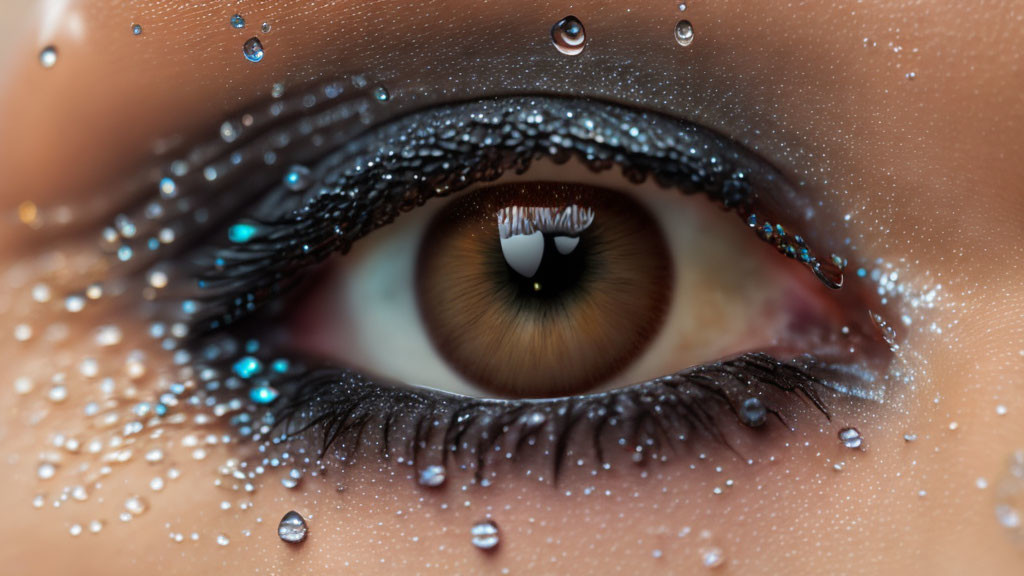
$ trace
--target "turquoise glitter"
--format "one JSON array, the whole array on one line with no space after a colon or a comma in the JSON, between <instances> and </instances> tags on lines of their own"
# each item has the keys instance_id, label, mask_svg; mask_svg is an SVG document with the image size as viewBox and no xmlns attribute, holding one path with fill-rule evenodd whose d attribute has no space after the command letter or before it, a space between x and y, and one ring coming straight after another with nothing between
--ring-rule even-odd
<instances>
[{"instance_id":1,"label":"turquoise glitter","mask_svg":"<svg viewBox=\"0 0 1024 576\"><path fill-rule=\"evenodd\" d=\"M280 358L273 361L271 365L271 369L275 372L280 373L286 373L290 367L290 362L286 359Z\"/></svg>"},{"instance_id":2,"label":"turquoise glitter","mask_svg":"<svg viewBox=\"0 0 1024 576\"><path fill-rule=\"evenodd\" d=\"M262 385L251 389L249 393L250 400L254 403L263 405L272 403L278 398L279 392L270 386Z\"/></svg>"},{"instance_id":3,"label":"turquoise glitter","mask_svg":"<svg viewBox=\"0 0 1024 576\"><path fill-rule=\"evenodd\" d=\"M244 379L247 379L262 372L263 366L260 360L251 356L244 356L234 363L232 370L235 374Z\"/></svg>"},{"instance_id":4,"label":"turquoise glitter","mask_svg":"<svg viewBox=\"0 0 1024 576\"><path fill-rule=\"evenodd\" d=\"M242 244L249 242L258 233L258 229L254 224L239 223L231 226L228 231L228 237L231 242Z\"/></svg>"}]
</instances>

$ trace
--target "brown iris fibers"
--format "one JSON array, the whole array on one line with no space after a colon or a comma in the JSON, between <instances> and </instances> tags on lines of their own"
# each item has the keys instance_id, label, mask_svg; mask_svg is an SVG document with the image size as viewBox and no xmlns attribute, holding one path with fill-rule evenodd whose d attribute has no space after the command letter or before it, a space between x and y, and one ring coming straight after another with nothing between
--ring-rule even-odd
<instances>
[{"instance_id":1,"label":"brown iris fibers","mask_svg":"<svg viewBox=\"0 0 1024 576\"><path fill-rule=\"evenodd\" d=\"M430 223L418 256L417 289L420 311L433 343L453 368L475 384L499 395L514 397L549 397L583 393L607 381L633 361L662 327L672 293L673 271L669 252L659 226L649 212L625 194L597 187L548 183L500 185L471 192L452 201ZM564 214L570 208L592 210L593 221L566 244L567 229L557 226L544 232L543 253L538 266L512 265L503 251L497 218L516 206L524 213Z\"/></svg>"}]
</instances>

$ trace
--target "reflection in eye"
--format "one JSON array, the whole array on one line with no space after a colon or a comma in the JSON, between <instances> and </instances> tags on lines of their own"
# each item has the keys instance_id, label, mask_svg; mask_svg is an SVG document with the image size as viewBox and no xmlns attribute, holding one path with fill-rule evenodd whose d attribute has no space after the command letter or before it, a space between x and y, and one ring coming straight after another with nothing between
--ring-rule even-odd
<instances>
[{"instance_id":1,"label":"reflection in eye","mask_svg":"<svg viewBox=\"0 0 1024 576\"><path fill-rule=\"evenodd\" d=\"M740 324L733 334L756 332L768 339L719 343L709 329L689 341L704 341L706 356L687 363L675 352L685 338L669 339L652 370L611 390L577 397L622 372L658 333L667 311L681 298L671 297L678 277L708 279L722 274L712 268L689 274L674 264L673 222L658 221L656 212L627 194L596 185L539 184L503 186L455 195L427 229L416 280L399 285L416 293L426 325L449 363L474 383L507 396L557 396L543 401L471 398L424 388L416 374L395 379L383 369L357 373L353 362L329 360L289 332L318 282L301 282L323 260L351 250L354 244L400 231L431 197L446 196L514 174L529 178L534 161L579 162L594 179L615 168L636 185L647 181L688 194L703 194L731 212L731 229L743 232L754 247L758 236L777 252L814 272L810 276L796 264L769 278L817 277L833 288L842 284L841 258L820 258L807 240L778 223L804 213L805 204L772 169L755 156L705 129L664 117L591 101L512 98L442 107L402 117L353 136L335 128L359 110L351 103L284 122L288 111L276 105L283 127L242 135L233 151L197 147L206 185L241 190L235 194L189 195L191 169L173 171L176 206L197 200L220 240L203 242L178 259L184 278L199 277L198 285L170 285L159 305L167 317L187 320L193 328L194 370L218 385L208 388L220 402L248 389L250 417L236 419L242 434L277 445L291 439L314 438L314 449L350 461L364 445L380 445L384 457L397 456L421 466L458 464L484 474L491 458L514 459L521 450L551 456L556 472L567 457L603 462L613 447L634 459L663 459L665 448L702 437L722 441L729 420L755 428L808 402L820 409L846 395L871 396L873 383L864 367L878 353L861 316L836 311L858 308L855 294L791 290L795 281L761 292L780 295L786 304L780 323ZM278 185L254 187L271 169L250 173L243 185L232 170L252 158L262 158L268 167L302 162L307 168L278 169ZM398 340L373 345L394 366ZM140 228L125 243L143 241L148 232ZM323 324L325 307L311 314ZM280 296L299 287L292 302ZM494 456L496 444L507 447L503 455Z\"/></svg>"}]
</instances>

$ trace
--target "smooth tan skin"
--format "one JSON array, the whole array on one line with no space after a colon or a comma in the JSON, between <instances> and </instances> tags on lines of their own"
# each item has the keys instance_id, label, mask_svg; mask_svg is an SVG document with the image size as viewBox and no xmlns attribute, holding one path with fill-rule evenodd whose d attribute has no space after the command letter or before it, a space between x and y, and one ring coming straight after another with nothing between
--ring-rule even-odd
<instances>
[{"instance_id":1,"label":"smooth tan skin","mask_svg":"<svg viewBox=\"0 0 1024 576\"><path fill-rule=\"evenodd\" d=\"M145 8L98 0L70 2L44 37L38 8L23 9L16 32L7 34L0 66L0 199L5 280L0 320L0 384L28 374L40 382L28 398L0 385L0 452L6 465L0 488L0 564L27 574L251 573L498 573L700 573L700 549L718 545L727 559L716 573L1018 574L1024 565L1024 546L994 520L996 490L1010 452L1024 447L1024 266L1024 195L1024 130L1022 9L1012 1L975 4L945 0L923 3L694 1L682 15L672 2L625 3L497 2L359 3L255 2L242 6ZM284 490L271 475L252 497L213 486L218 464L243 455L239 446L213 447L205 460L195 461L181 444L182 426L167 433L168 457L182 473L159 494L145 487L157 469L136 457L103 480L85 502L34 510L31 497L75 483L70 465L45 484L36 478L38 459L55 433L79 431L84 425L74 386L67 402L55 408L43 399L54 366L93 355L123 381L124 354L145 328L121 310L67 319L73 333L62 345L14 342L12 328L32 312L39 333L49 320L16 304L31 283L15 286L14 262L31 260L43 237L16 222L16 206L29 199L43 208L88 201L102 214L108 185L146 162L157 137L210 135L224 114L268 93L271 84L357 72L386 81L397 105L417 106L457 98L552 90L633 102L694 120L745 142L814 194L824 193L831 215L853 215L844 234L856 238L859 258L892 262L912 290L941 283L940 306L917 316L903 343L902 367L917 374L911 388L892 384L887 404L839 413L831 423L809 412L797 420L797 431L771 433L751 467L720 453L691 471L684 457L643 476L628 465L592 478L568 477L556 488L510 470L486 490L454 481L438 494L417 489L406 466L373 465L305 480L296 490ZM590 43L576 59L560 55L548 43L550 25L571 12L584 21ZM276 521L291 508L310 518L311 538L301 547L284 546L275 535ZM498 552L484 555L469 545L469 527L488 513L502 526ZM120 323L127 345L98 351L91 342L91 324ZM256 66L241 58L241 45L266 20L274 29L262 37L268 57ZM125 497L145 493L152 509L127 525L115 519ZM837 428L855 423L868 440L868 450L854 453L835 442ZM675 45L671 29L681 16L693 21L697 39L688 49ZM102 533L69 537L68 527L97 517L107 520ZM60 46L60 62L44 71L35 56L47 42ZM174 543L167 533L200 531L199 542ZM243 33L226 25L236 10L250 23ZM148 364L154 373L168 359L154 352ZM932 322L944 328L941 336L917 329ZM711 492L728 478L736 483L721 496ZM133 20L145 26L142 38L128 34ZM51 410L39 423L28 424L40 406ZM223 532L232 542L223 548L213 540ZM57 244L69 253L89 250Z\"/></svg>"}]
</instances>

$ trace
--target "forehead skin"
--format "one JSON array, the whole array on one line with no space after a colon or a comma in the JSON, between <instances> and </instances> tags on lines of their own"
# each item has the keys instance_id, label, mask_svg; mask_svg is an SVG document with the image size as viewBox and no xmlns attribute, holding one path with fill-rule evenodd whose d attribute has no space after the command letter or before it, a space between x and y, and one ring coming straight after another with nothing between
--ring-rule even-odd
<instances>
[{"instance_id":1,"label":"forehead skin","mask_svg":"<svg viewBox=\"0 0 1024 576\"><path fill-rule=\"evenodd\" d=\"M98 536L68 537L65 510L32 510L36 458L47 440L46 424L30 429L9 386L0 389L0 447L12 470L0 486L0 509L10 512L1 534L0 565L37 567L37 573L201 573L217 569L240 573L354 569L360 573L521 571L576 573L694 571L709 541L724 548L727 560L722 572L818 574L851 564L854 572L880 574L1013 574L1024 558L993 518L994 491L975 489L976 478L1000 479L1008 453L1024 446L1024 290L1024 199L1019 184L1024 176L1023 10L1017 2L801 2L702 0L680 13L673 2L335 2L167 3L72 0L11 5L0 63L0 208L8 212L25 199L44 206L102 200L107 186L148 159L156 139L207 136L225 114L269 93L270 87L359 72L388 86L396 108L514 93L554 92L607 98L688 118L743 141L828 204L831 215L852 215L842 233L855 239L861 257L899 263L912 285L944 285L945 303L926 319L946 328L941 335L911 330L907 366L922 375L898 403L875 414L869 451L851 456L833 441L839 423L816 422L780 439L776 464L727 468L736 486L720 497L711 494L726 478L676 464L646 479L625 470L556 489L508 474L498 487L426 495L400 475L353 473L339 495L333 482L308 477L299 490L260 489L249 513L219 510L226 493L212 487L215 463L234 456L231 446L201 462L181 459L182 478L153 499L151 512L128 525L111 525ZM590 41L581 57L559 55L548 41L550 25L570 13L583 20ZM304 510L314 531L298 550L281 545L272 527L290 509ZM486 556L467 546L469 526L489 512L502 526L503 546ZM143 463L130 465L104 488L114 502L152 476ZM7 223L0 231L4 265L21 256L31 236ZM240 46L251 35L260 35L267 55L258 65L243 60ZM0 353L18 360L0 369L0 382L13 380L24 361L6 335ZM683 49L671 34L681 15L694 22L695 42ZM61 49L57 66L46 71L36 63L39 49L50 42ZM203 528L203 541L176 545L167 532ZM245 13L249 25L240 33L226 23L235 10ZM212 539L215 533L232 533L232 545L219 548ZM921 438L911 446L901 436L911 430ZM145 28L138 38L128 32L133 21Z\"/></svg>"}]
</instances>

